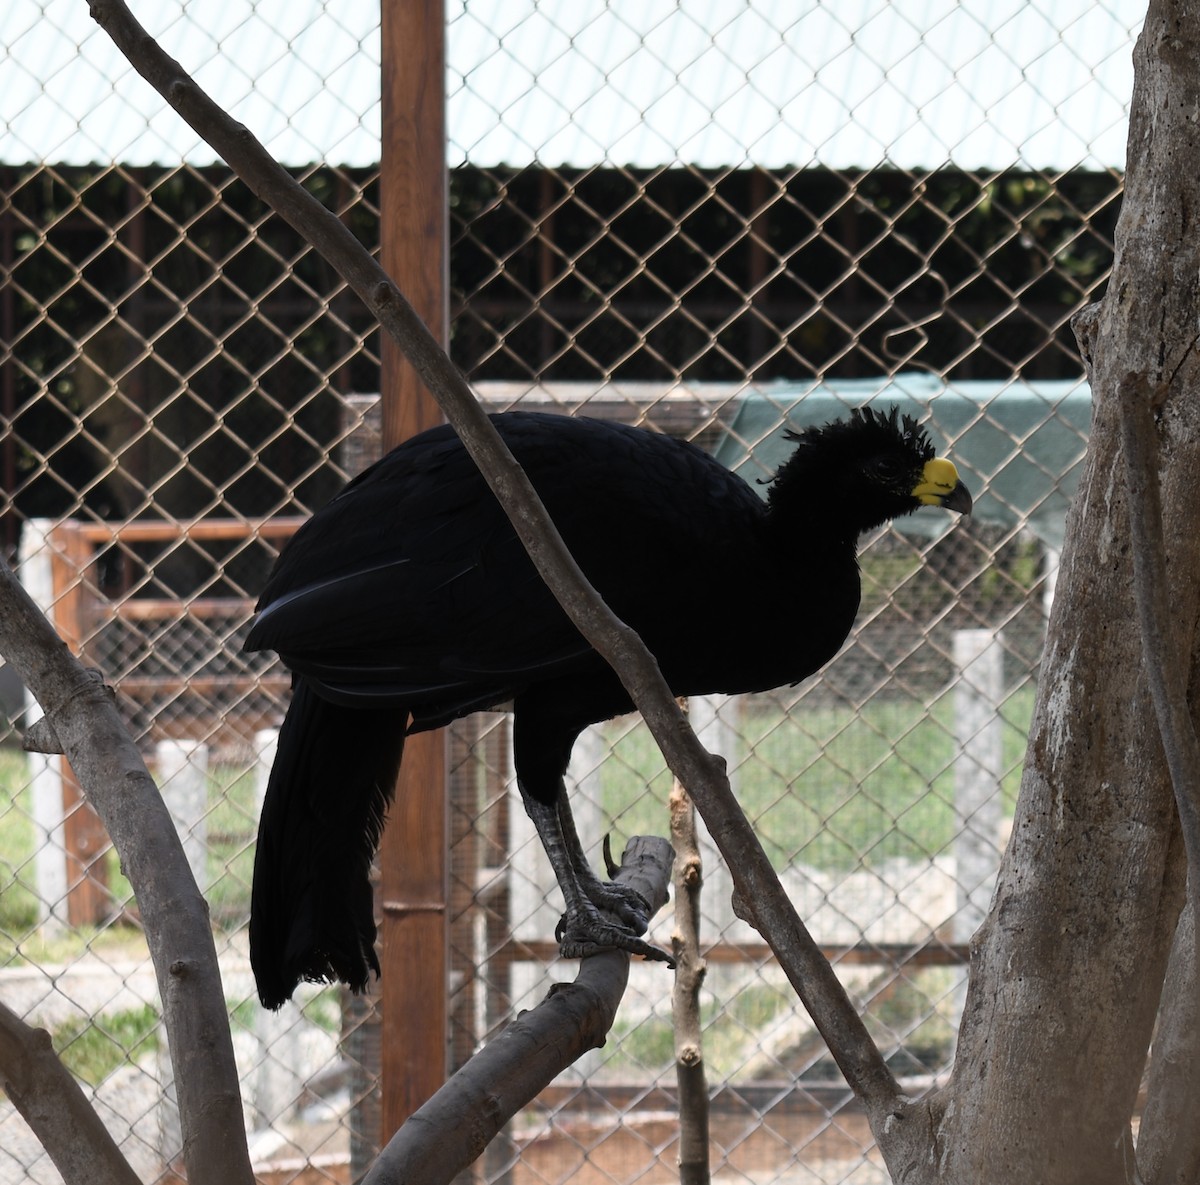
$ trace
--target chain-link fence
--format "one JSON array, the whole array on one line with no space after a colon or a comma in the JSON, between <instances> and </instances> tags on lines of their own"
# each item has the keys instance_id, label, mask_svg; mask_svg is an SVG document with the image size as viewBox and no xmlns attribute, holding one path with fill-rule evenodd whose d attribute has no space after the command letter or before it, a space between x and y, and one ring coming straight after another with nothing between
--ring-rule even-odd
<instances>
[{"instance_id":1,"label":"chain-link fence","mask_svg":"<svg viewBox=\"0 0 1200 1185\"><path fill-rule=\"evenodd\" d=\"M727 757L736 789L799 909L829 953L895 1071L917 1091L949 1069L964 981L965 944L986 908L1015 792L1068 498L1086 439L1090 405L1068 319L1104 285L1119 199L1136 5L727 3L447 3L452 353L488 403L625 419L696 440L752 480L773 471L784 425L823 421L870 400L920 414L978 494L976 516L942 535L883 530L863 550L864 605L850 644L819 677L769 695L692 702L702 740ZM378 1028L367 1003L315 988L276 1017L258 1009L247 967L245 930L257 808L288 686L285 671L239 648L257 589L294 526L378 451L379 342L373 323L335 275L142 89L75 0L19 0L0 37L0 213L4 546L69 643L103 671L160 781L213 910L259 1178L351 1181L377 1141ZM60 759L24 756L9 725L0 752L0 1000L50 1031L147 1181L170 1169L180 1152L156 990L132 898L107 840ZM142 14L175 54L370 246L379 243L379 13L369 5L243 0ZM702 931L710 967L703 1000L716 1178L722 1181L864 1183L885 1179L862 1115L763 944L733 913L721 860L707 843ZM552 964L558 893L514 793L507 718L497 712L456 724L451 734L451 1045L457 1062L570 968ZM596 1183L671 1180L675 1139L669 977L661 966L637 966L611 1040L518 1117L475 1170L479 1181ZM670 778L641 724L626 718L589 731L575 750L573 799L584 838L665 832ZM58 1178L7 1104L0 1108L0 1182ZM3 687L9 720L36 712L10 678ZM669 945L669 916L651 934Z\"/></svg>"}]
</instances>

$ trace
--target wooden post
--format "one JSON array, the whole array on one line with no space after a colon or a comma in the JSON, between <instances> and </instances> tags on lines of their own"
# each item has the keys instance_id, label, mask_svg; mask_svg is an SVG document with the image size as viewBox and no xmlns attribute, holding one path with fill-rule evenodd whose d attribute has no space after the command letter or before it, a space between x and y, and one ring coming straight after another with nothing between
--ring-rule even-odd
<instances>
[{"instance_id":1,"label":"wooden post","mask_svg":"<svg viewBox=\"0 0 1200 1185\"><path fill-rule=\"evenodd\" d=\"M17 438L12 426L16 417L17 398L16 389L17 362L9 356L0 365L0 418L9 428L0 440L0 481L4 490L9 493L4 510L0 512L0 542L6 559L10 559L18 548L21 525L11 493L18 488L17 463ZM15 245L17 218L10 202L6 202L0 214L0 274L11 275L16 256ZM0 286L0 340L10 344L16 341L16 291L12 283ZM10 194L16 190L16 178L9 169L3 171L3 193Z\"/></svg>"},{"instance_id":2,"label":"wooden post","mask_svg":"<svg viewBox=\"0 0 1200 1185\"><path fill-rule=\"evenodd\" d=\"M65 923L73 927L103 924L114 911L105 860L110 844L102 823L85 799L65 757L34 757L30 761L34 821L38 835L37 878L41 914L40 923L48 935ZM20 552L21 579L73 654L84 659L96 618L97 589L92 578L95 536L86 525L72 519L56 523L43 519L30 519L23 528ZM42 714L39 706L30 720Z\"/></svg>"},{"instance_id":3,"label":"wooden post","mask_svg":"<svg viewBox=\"0 0 1200 1185\"><path fill-rule=\"evenodd\" d=\"M102 857L111 845L100 819L85 799L67 760L62 758L64 828L69 880L68 912L72 926L100 924L112 910L106 867ZM76 656L83 657L90 636L92 615L89 611L96 598L96 588L88 580L92 572L93 550L77 524L68 520L51 529L49 537L52 564L55 623L60 635Z\"/></svg>"},{"instance_id":4,"label":"wooden post","mask_svg":"<svg viewBox=\"0 0 1200 1185\"><path fill-rule=\"evenodd\" d=\"M32 821L35 835L35 872L40 932L45 939L57 938L68 926L68 885L63 810L63 782L61 766L65 759L57 756L28 754ZM20 536L18 572L26 591L53 621L52 573L47 538L51 525L47 519L29 519ZM27 726L45 715L26 687L23 692Z\"/></svg>"},{"instance_id":5,"label":"wooden post","mask_svg":"<svg viewBox=\"0 0 1200 1185\"><path fill-rule=\"evenodd\" d=\"M380 850L382 933L382 1136L385 1141L443 1082L446 1076L448 985L446 741L442 732L412 736L406 746L396 799ZM381 261L438 339L448 339L448 206L445 158L444 7L442 0L382 0L382 39ZM442 419L440 410L386 336L382 345L382 403L383 442L385 449Z\"/></svg>"}]
</instances>

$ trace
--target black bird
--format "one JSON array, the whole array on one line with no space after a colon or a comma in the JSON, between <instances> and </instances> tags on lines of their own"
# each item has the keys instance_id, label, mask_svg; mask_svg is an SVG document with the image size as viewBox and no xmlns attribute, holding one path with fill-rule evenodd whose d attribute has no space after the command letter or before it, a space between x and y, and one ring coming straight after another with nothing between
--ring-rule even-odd
<instances>
[{"instance_id":1,"label":"black bird","mask_svg":"<svg viewBox=\"0 0 1200 1185\"><path fill-rule=\"evenodd\" d=\"M613 672L579 634L538 577L502 510L452 429L441 426L405 442L353 481L300 529L284 550L263 592L246 649L275 649L293 673L294 694L280 734L260 824L252 890L251 958L262 1003L278 1008L301 980L341 980L360 990L378 967L369 874L407 735L510 702L514 713L514 763L523 800L551 861L567 905L558 935L568 956L607 946L664 958L643 939L649 911L637 895L599 880L587 864L566 799L563 781L574 741L586 726L632 710L632 702ZM844 420L789 435L796 449L772 481L765 502L748 484L695 446L644 429L583 418L516 412L496 415L493 423L529 476L580 567L617 614L641 634L675 695L754 692L798 682L829 661L846 639L859 606L858 536L926 504L967 513L972 500L951 462L937 458L925 433L909 418L857 408ZM603 921L597 907L614 910L623 926Z\"/></svg>"}]
</instances>

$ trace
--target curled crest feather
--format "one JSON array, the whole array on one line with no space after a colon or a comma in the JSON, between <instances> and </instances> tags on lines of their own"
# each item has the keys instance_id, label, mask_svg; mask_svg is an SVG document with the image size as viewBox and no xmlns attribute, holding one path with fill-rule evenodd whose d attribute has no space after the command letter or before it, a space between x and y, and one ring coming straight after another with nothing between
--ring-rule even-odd
<instances>
[{"instance_id":1,"label":"curled crest feather","mask_svg":"<svg viewBox=\"0 0 1200 1185\"><path fill-rule=\"evenodd\" d=\"M927 434L915 418L907 415L901 416L895 405L888 411L862 406L853 408L846 419L806 428L800 431L785 430L784 439L801 445L830 444L853 440L860 443L875 438L882 444L899 445L910 452L922 462L933 459L936 451Z\"/></svg>"}]
</instances>

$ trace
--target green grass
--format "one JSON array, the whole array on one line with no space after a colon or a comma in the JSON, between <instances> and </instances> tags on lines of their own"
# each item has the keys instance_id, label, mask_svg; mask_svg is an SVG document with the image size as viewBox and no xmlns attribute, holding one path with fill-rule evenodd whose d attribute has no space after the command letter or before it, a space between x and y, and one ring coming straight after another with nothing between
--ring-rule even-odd
<instances>
[{"instance_id":1,"label":"green grass","mask_svg":"<svg viewBox=\"0 0 1200 1185\"><path fill-rule=\"evenodd\" d=\"M789 716L764 700L745 708L734 722L740 737L732 757L739 798L777 867L796 861L830 873L897 860L923 861L951 849L955 838L953 696L948 692L929 706L877 697L859 711L800 703ZM25 754L0 747L0 966L12 960L54 963L91 949L145 948L141 935L127 927L81 930L48 944L37 938L33 861L34 838ZM214 924L241 926L247 914L256 821L253 773L236 767L217 766L210 769L207 867ZM599 772L603 807L612 827L622 835L666 833L670 776L645 726L625 720L607 726L613 754ZM98 1083L117 1066L156 1049L158 1016L149 1006L60 1027L51 1035L68 1064L85 1082ZM715 1077L738 1072L763 1026L794 1004L790 991L758 983L704 1009L706 1060ZM938 1051L948 1039L949 1025L930 1004L944 987L923 977L943 971L917 972L918 985L876 1001L867 1020L881 1031ZM670 1019L656 1015L636 1020L618 1019L607 1072L627 1073L640 1067L658 1072L672 1063L673 1037ZM1009 697L1003 708L1004 811L1012 814L1034 693L1028 686ZM338 998L333 991L317 996L307 1008L313 1020L331 1030L338 1025ZM117 902L127 900L130 892L113 853L109 881ZM234 1024L252 1025L255 1006L248 1000L233 1010Z\"/></svg>"},{"instance_id":2,"label":"green grass","mask_svg":"<svg viewBox=\"0 0 1200 1185\"><path fill-rule=\"evenodd\" d=\"M777 1017L798 1007L794 992L781 985L754 983L719 1001L708 999L701 1008L704 1055L707 1071L718 1080L736 1074L754 1052L762 1029ZM611 1031L612 1054L606 1059L605 1072L617 1077L636 1071L661 1072L674 1061L673 1018L668 1014L655 1014L633 1021L621 1012Z\"/></svg>"},{"instance_id":3,"label":"green grass","mask_svg":"<svg viewBox=\"0 0 1200 1185\"><path fill-rule=\"evenodd\" d=\"M222 925L235 927L243 923L248 913L250 887L253 864L253 841L257 824L253 771L236 766L219 765L210 767L208 778L207 848L206 871L209 886L206 895L214 921ZM125 904L133 902L132 888L122 872L115 852L110 852L108 869L109 885L115 901Z\"/></svg>"},{"instance_id":4,"label":"green grass","mask_svg":"<svg viewBox=\"0 0 1200 1185\"><path fill-rule=\"evenodd\" d=\"M208 871L210 887L207 896L215 920L236 925L243 921L249 911L249 893L253 868L253 844L258 818L254 795L255 781L253 772L229 766L217 766L210 771L208 830Z\"/></svg>"},{"instance_id":5,"label":"green grass","mask_svg":"<svg viewBox=\"0 0 1200 1185\"><path fill-rule=\"evenodd\" d=\"M158 1013L152 1006L146 1005L140 1008L112 1013L103 1013L95 1017L72 1021L58 1027L51 1034L54 1047L67 1067L79 1078L91 1085L97 1085L118 1067L155 1052L158 1045Z\"/></svg>"},{"instance_id":6,"label":"green grass","mask_svg":"<svg viewBox=\"0 0 1200 1185\"><path fill-rule=\"evenodd\" d=\"M775 864L799 861L827 871L844 871L862 864L875 867L890 860L924 860L948 850L955 835L953 696L947 692L926 713L920 703L875 700L855 715L847 709L800 708L788 717L761 707L744 713L736 725L741 737L733 775L738 797ZM664 833L671 778L644 724L619 726L613 757L600 772L604 808L621 834ZM1034 693L1027 687L1010 696L1003 708L1004 811L1012 815Z\"/></svg>"},{"instance_id":7,"label":"green grass","mask_svg":"<svg viewBox=\"0 0 1200 1185\"><path fill-rule=\"evenodd\" d=\"M342 1022L341 988L329 987L320 990L310 997L298 996L297 1002L301 1004L301 1010L306 1020L325 1032L340 1033ZM230 1009L230 1021L234 1029L254 1033L264 1012L256 996L252 994L232 1005Z\"/></svg>"},{"instance_id":8,"label":"green grass","mask_svg":"<svg viewBox=\"0 0 1200 1185\"><path fill-rule=\"evenodd\" d=\"M950 968L922 968L885 985L885 989L865 1007L864 1023L884 1050L899 1046L897 1069L908 1074L921 1071L914 1054L940 1068L949 1059L956 1033L946 1014L950 1004L950 988L956 972ZM759 982L747 986L720 1000L707 1000L701 1010L705 1066L712 1082L736 1077L760 1050L764 1028L783 1015L801 1008L793 991L784 984ZM604 1074L616 1078L647 1072L658 1075L669 1068L674 1060L673 1018L656 1014L632 1021L622 1012L612 1028ZM767 1071L769 1078L793 1072L822 1078L839 1074L814 1031L802 1037L795 1049L779 1048L780 1065ZM809 1064L816 1050L819 1064Z\"/></svg>"},{"instance_id":9,"label":"green grass","mask_svg":"<svg viewBox=\"0 0 1200 1185\"><path fill-rule=\"evenodd\" d=\"M16 932L0 931L0 966L24 963L44 967L74 962L85 952L104 955L107 961L138 961L149 956L143 932L133 924L102 926L82 926L63 931L48 939L35 928Z\"/></svg>"},{"instance_id":10,"label":"green grass","mask_svg":"<svg viewBox=\"0 0 1200 1185\"><path fill-rule=\"evenodd\" d=\"M777 867L795 861L833 873L897 860L922 861L950 849L955 833L953 695L947 692L927 709L915 701L872 699L856 714L850 708L811 707L801 702L790 716L763 700L747 708L735 723L742 737L733 756L738 796ZM240 927L248 911L256 817L253 773L230 765L210 769L207 872L213 920L219 926ZM9 957L27 957L38 911L34 890L34 838L25 754L0 747L0 965ZM626 720L607 726L614 753L599 773L603 805L611 826L619 835L666 834L670 776L645 726ZM1022 688L1004 705L1005 810L1011 814L1033 699L1032 688ZM109 883L116 903L131 901L131 892L113 852L109 857Z\"/></svg>"},{"instance_id":11,"label":"green grass","mask_svg":"<svg viewBox=\"0 0 1200 1185\"><path fill-rule=\"evenodd\" d=\"M36 898L35 843L28 756L16 748L0 745L0 966L14 959L55 962L76 956L83 950L127 945L130 941L128 928L83 928L48 945L37 936L38 903ZM253 839L257 821L253 774L237 766L214 766L209 773L207 873L210 887L207 896L216 923L240 926L247 915L253 859ZM121 870L116 851L109 851L104 858L114 911L133 902L132 889Z\"/></svg>"},{"instance_id":12,"label":"green grass","mask_svg":"<svg viewBox=\"0 0 1200 1185\"><path fill-rule=\"evenodd\" d=\"M33 822L29 814L28 795L21 793L27 779L27 756L19 750L3 746L0 750L0 935L25 933L34 925L37 915L37 899L31 886L34 879L32 860L35 843Z\"/></svg>"}]
</instances>

